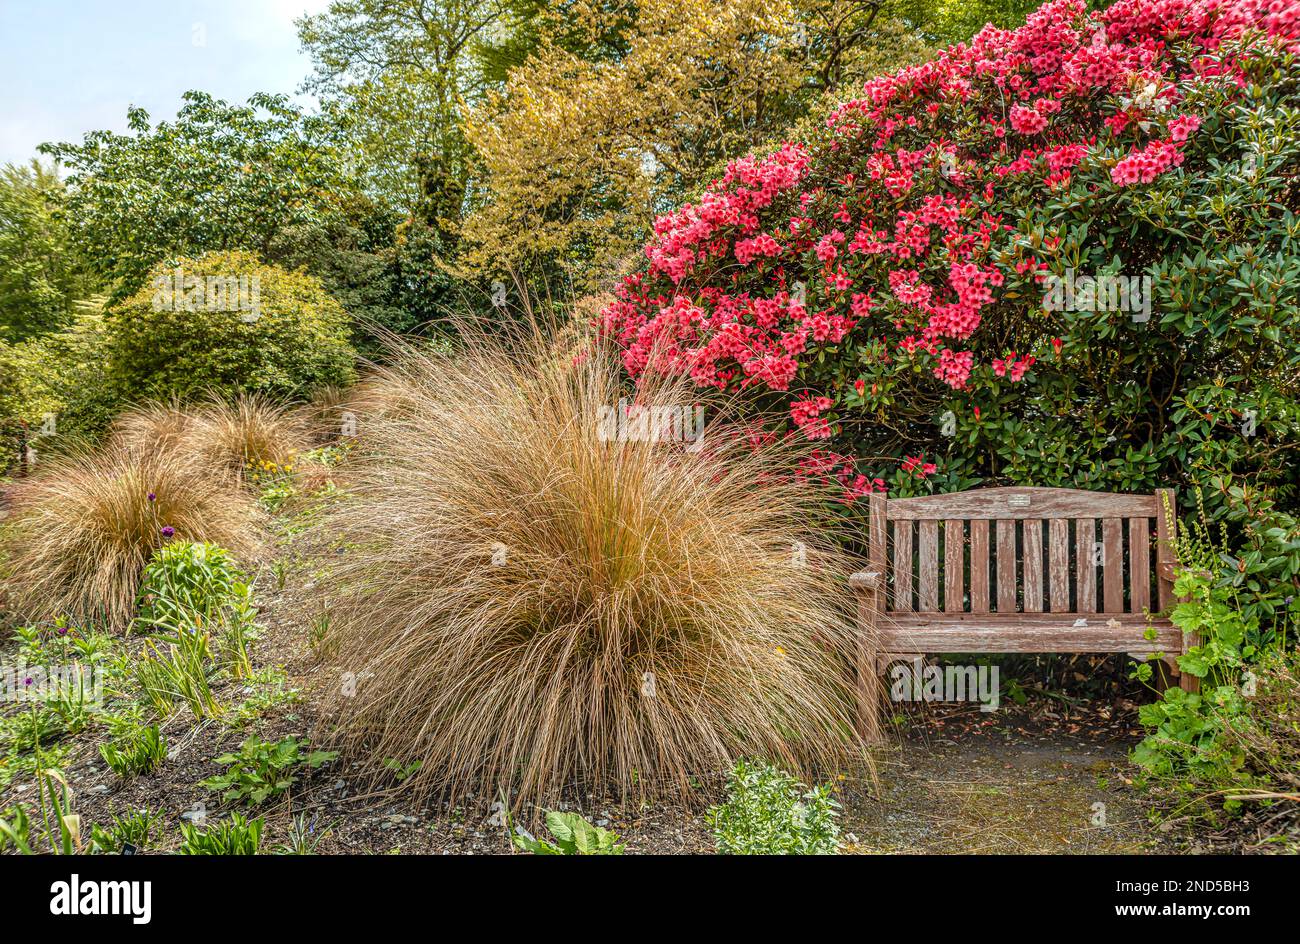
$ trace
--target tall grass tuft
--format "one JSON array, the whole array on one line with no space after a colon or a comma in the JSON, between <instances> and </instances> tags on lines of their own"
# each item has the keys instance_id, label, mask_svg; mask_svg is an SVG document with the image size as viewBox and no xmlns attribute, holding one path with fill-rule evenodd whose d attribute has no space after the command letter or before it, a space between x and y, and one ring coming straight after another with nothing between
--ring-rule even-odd
<instances>
[{"instance_id":1,"label":"tall grass tuft","mask_svg":"<svg viewBox=\"0 0 1300 944\"><path fill-rule=\"evenodd\" d=\"M298 454L310 448L312 443L307 424L301 414L261 395L245 394L230 400L213 400L197 411L192 437L192 450L208 466L241 478L247 468L268 464L278 467L288 466Z\"/></svg>"},{"instance_id":2,"label":"tall grass tuft","mask_svg":"<svg viewBox=\"0 0 1300 944\"><path fill-rule=\"evenodd\" d=\"M11 512L3 536L8 596L18 611L35 620L68 614L87 619L102 615L115 627L124 627L131 619L141 575L153 552L171 539L216 543L245 559L259 551L259 524L255 502L193 465L176 461L171 453L140 453L113 449L72 454L44 463L37 474L10 487Z\"/></svg>"},{"instance_id":3,"label":"tall grass tuft","mask_svg":"<svg viewBox=\"0 0 1300 944\"><path fill-rule=\"evenodd\" d=\"M137 456L153 453L167 453L188 452L188 448L195 431L196 415L175 401L144 403L120 415L112 424L109 436L109 446Z\"/></svg>"},{"instance_id":4,"label":"tall grass tuft","mask_svg":"<svg viewBox=\"0 0 1300 944\"><path fill-rule=\"evenodd\" d=\"M380 769L383 757L421 763L406 784L421 793L508 792L516 804L551 797L574 784L627 797L691 796L696 778L721 771L742 755L764 756L800 772L836 765L852 750L852 711L844 680L853 638L844 590L851 563L811 526L826 495L788 474L793 457L782 447L754 451L747 438L710 423L697 450L683 443L618 441L602 434L602 423L624 394L615 362L601 351L581 359L544 341L474 337L456 357L400 349L374 385L390 408L363 417L347 498L336 503L323 528L332 572L328 649L335 672L329 725L340 745ZM693 407L693 391L664 383L640 396L658 406Z\"/></svg>"}]
</instances>

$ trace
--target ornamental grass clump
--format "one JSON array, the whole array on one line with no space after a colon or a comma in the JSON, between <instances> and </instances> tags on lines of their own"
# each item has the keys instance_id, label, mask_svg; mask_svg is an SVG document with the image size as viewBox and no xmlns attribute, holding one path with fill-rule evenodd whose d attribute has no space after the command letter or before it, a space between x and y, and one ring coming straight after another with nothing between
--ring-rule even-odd
<instances>
[{"instance_id":1,"label":"ornamental grass clump","mask_svg":"<svg viewBox=\"0 0 1300 944\"><path fill-rule=\"evenodd\" d=\"M271 466L279 468L290 466L298 455L311 447L308 425L300 414L268 398L254 394L244 394L230 399L214 399L197 411L192 436L192 450L206 464L241 479L247 469Z\"/></svg>"},{"instance_id":2,"label":"ornamental grass clump","mask_svg":"<svg viewBox=\"0 0 1300 944\"><path fill-rule=\"evenodd\" d=\"M118 629L131 621L142 572L157 549L173 539L216 543L245 559L258 553L260 529L255 503L204 471L162 453L133 454L122 450L75 453L45 462L36 475L11 486L12 513L3 536L8 598L29 619L50 619L66 614L81 618L101 617Z\"/></svg>"},{"instance_id":3,"label":"ornamental grass clump","mask_svg":"<svg viewBox=\"0 0 1300 944\"><path fill-rule=\"evenodd\" d=\"M127 411L116 418L110 428L109 446L137 456L149 453L168 453L189 455L196 422L194 413L186 409L177 401L164 402L156 401L145 403Z\"/></svg>"},{"instance_id":4,"label":"ornamental grass clump","mask_svg":"<svg viewBox=\"0 0 1300 944\"><path fill-rule=\"evenodd\" d=\"M552 797L571 784L631 797L689 796L697 776L714 774L745 753L768 756L800 771L844 763L855 740L845 677L854 636L844 594L851 563L812 527L826 495L789 471L793 461L782 445L761 448L715 421L696 427L695 401L680 384L641 388L637 403L656 407L676 441L647 435L635 409L622 423L617 363L601 350L579 356L542 341L492 340L471 333L464 350L452 357L402 349L379 377L403 408L366 417L352 464L350 498L336 504L326 523L333 700L328 726L342 747L381 770L383 757L421 762L406 784L418 792L507 794L515 804Z\"/></svg>"}]
</instances>

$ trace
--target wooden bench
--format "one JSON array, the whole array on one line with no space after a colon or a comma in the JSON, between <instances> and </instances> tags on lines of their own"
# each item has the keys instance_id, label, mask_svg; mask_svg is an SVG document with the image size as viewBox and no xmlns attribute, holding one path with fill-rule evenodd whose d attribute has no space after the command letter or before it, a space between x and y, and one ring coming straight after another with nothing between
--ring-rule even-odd
<instances>
[{"instance_id":1,"label":"wooden bench","mask_svg":"<svg viewBox=\"0 0 1300 944\"><path fill-rule=\"evenodd\" d=\"M1184 636L1166 616L1172 603L1176 519L1173 490L1163 489L1152 495L1130 495L1055 488L1005 487L893 500L881 494L871 495L867 569L852 576L850 583L859 595L859 617L863 630L857 669L861 734L870 741L879 738L877 677L891 662L930 653L1128 653L1140 659L1159 652L1184 689L1195 692L1198 679L1178 672L1174 659L1198 641Z\"/></svg>"}]
</instances>

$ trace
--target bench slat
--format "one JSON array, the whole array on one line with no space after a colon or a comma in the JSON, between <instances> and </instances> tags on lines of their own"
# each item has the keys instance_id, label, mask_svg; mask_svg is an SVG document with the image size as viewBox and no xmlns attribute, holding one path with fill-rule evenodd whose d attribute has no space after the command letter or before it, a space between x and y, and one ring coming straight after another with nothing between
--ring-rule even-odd
<instances>
[{"instance_id":1,"label":"bench slat","mask_svg":"<svg viewBox=\"0 0 1300 944\"><path fill-rule=\"evenodd\" d=\"M1017 606L1016 539L1015 530L1015 520L999 519L996 525L997 546L996 551L997 573L997 611L1003 614L1016 612Z\"/></svg>"},{"instance_id":2,"label":"bench slat","mask_svg":"<svg viewBox=\"0 0 1300 944\"><path fill-rule=\"evenodd\" d=\"M894 561L893 565L894 587L894 610L907 612L913 609L912 598L912 521L898 521L894 528Z\"/></svg>"},{"instance_id":3,"label":"bench slat","mask_svg":"<svg viewBox=\"0 0 1300 944\"><path fill-rule=\"evenodd\" d=\"M1041 520L1030 519L1023 522L1023 586L1024 612L1041 613L1043 609L1043 524Z\"/></svg>"},{"instance_id":4,"label":"bench slat","mask_svg":"<svg viewBox=\"0 0 1300 944\"><path fill-rule=\"evenodd\" d=\"M1124 600L1122 529L1122 521L1118 518L1104 518L1102 524L1103 556L1102 565L1103 587L1103 613L1124 613Z\"/></svg>"},{"instance_id":5,"label":"bench slat","mask_svg":"<svg viewBox=\"0 0 1300 944\"><path fill-rule=\"evenodd\" d=\"M964 522L959 519L946 519L944 526L945 565L944 570L944 612L955 613L964 612L964 585L965 545Z\"/></svg>"},{"instance_id":6,"label":"bench slat","mask_svg":"<svg viewBox=\"0 0 1300 944\"><path fill-rule=\"evenodd\" d=\"M989 521L984 519L975 519L970 522L971 573L970 584L971 612L976 613L986 613L990 611L989 590Z\"/></svg>"},{"instance_id":7,"label":"bench slat","mask_svg":"<svg viewBox=\"0 0 1300 944\"><path fill-rule=\"evenodd\" d=\"M1070 489L1029 487L999 487L889 500L888 515L891 520L906 519L917 520L953 517L1018 520L1030 517L1036 518L1119 517L1156 517L1157 501L1154 495L1131 495Z\"/></svg>"},{"instance_id":8,"label":"bench slat","mask_svg":"<svg viewBox=\"0 0 1300 944\"><path fill-rule=\"evenodd\" d=\"M1135 614L1140 614L1150 607L1150 553L1149 526L1147 518L1131 518L1129 522L1130 568L1130 589L1131 611Z\"/></svg>"},{"instance_id":9,"label":"bench slat","mask_svg":"<svg viewBox=\"0 0 1300 944\"><path fill-rule=\"evenodd\" d=\"M1091 518L1076 519L1076 610L1082 613L1092 613L1096 611L1096 567L1095 548L1096 544L1095 529L1095 519Z\"/></svg>"},{"instance_id":10,"label":"bench slat","mask_svg":"<svg viewBox=\"0 0 1300 944\"><path fill-rule=\"evenodd\" d=\"M1070 576L1069 571L1069 523L1067 519L1057 518L1049 522L1049 565L1050 607L1054 614L1070 610L1069 593Z\"/></svg>"},{"instance_id":11,"label":"bench slat","mask_svg":"<svg viewBox=\"0 0 1300 944\"><path fill-rule=\"evenodd\" d=\"M919 525L918 564L918 610L924 612L935 612L939 610L938 520L922 520Z\"/></svg>"}]
</instances>

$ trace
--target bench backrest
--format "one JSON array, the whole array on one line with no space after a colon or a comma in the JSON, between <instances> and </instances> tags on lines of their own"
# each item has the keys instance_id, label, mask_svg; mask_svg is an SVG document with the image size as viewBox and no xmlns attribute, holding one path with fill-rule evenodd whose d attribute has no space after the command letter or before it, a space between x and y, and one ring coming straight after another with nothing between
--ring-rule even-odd
<instances>
[{"instance_id":1,"label":"bench backrest","mask_svg":"<svg viewBox=\"0 0 1300 944\"><path fill-rule=\"evenodd\" d=\"M1004 487L892 500L881 494L872 495L869 546L870 569L884 575L884 604L890 612L961 614L1017 613L1108 614L1158 612L1173 604L1172 575L1175 522L1173 490L1163 489L1149 495L1131 495L1056 488Z\"/></svg>"}]
</instances>

